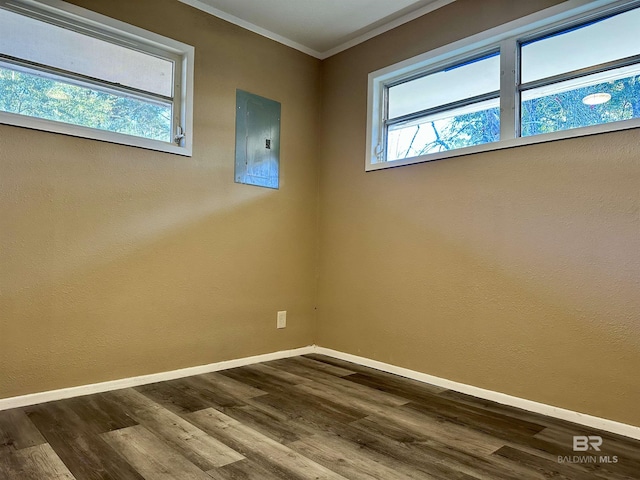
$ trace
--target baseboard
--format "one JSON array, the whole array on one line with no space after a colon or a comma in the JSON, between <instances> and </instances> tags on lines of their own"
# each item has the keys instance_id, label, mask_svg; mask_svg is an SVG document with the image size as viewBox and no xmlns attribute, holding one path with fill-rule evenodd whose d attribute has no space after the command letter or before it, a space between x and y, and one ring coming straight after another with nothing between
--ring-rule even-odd
<instances>
[{"instance_id":1,"label":"baseboard","mask_svg":"<svg viewBox=\"0 0 640 480\"><path fill-rule=\"evenodd\" d=\"M315 353L325 355L401 376L448 389L476 397L540 414L636 439L640 439L640 427L626 424L541 403L453 381L401 367L370 359L322 347L315 347Z\"/></svg>"},{"instance_id":2,"label":"baseboard","mask_svg":"<svg viewBox=\"0 0 640 480\"><path fill-rule=\"evenodd\" d=\"M305 347L219 362L205 365L146 375L87 385L67 388L15 397L0 399L0 411L53 401L99 393L138 386L223 370L274 360L308 354L315 352L315 346L307 346Z\"/></svg>"},{"instance_id":3,"label":"baseboard","mask_svg":"<svg viewBox=\"0 0 640 480\"><path fill-rule=\"evenodd\" d=\"M322 347L312 345L296 349L281 351L165 372L81 386L50 391L15 397L0 399L0 411L64 399L138 386L249 365L274 360L315 353L325 355L448 389L536 413L640 440L640 427L630 425L537 402L461 383L378 361Z\"/></svg>"}]
</instances>

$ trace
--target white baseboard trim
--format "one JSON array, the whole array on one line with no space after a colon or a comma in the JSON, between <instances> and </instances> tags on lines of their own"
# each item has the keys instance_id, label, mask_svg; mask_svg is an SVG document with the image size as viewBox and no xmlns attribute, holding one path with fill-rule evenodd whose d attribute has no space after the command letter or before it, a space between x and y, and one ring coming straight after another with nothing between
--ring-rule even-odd
<instances>
[{"instance_id":1,"label":"white baseboard trim","mask_svg":"<svg viewBox=\"0 0 640 480\"><path fill-rule=\"evenodd\" d=\"M20 396L0 399L0 411L48 402L133 387L213 372L264 362L285 358L314 353L316 346L308 346L300 348L275 352L199 366L164 372L81 386L67 388Z\"/></svg>"},{"instance_id":2,"label":"white baseboard trim","mask_svg":"<svg viewBox=\"0 0 640 480\"><path fill-rule=\"evenodd\" d=\"M0 399L0 411L59 400L143 385L244 366L274 360L315 353L332 357L408 378L473 396L536 413L640 440L640 427L630 425L561 408L461 383L378 361L322 347L312 345L304 347L220 362L199 366L93 384L38 393L15 397Z\"/></svg>"},{"instance_id":3,"label":"white baseboard trim","mask_svg":"<svg viewBox=\"0 0 640 480\"><path fill-rule=\"evenodd\" d=\"M606 431L635 439L640 439L640 427L622 423L545 404L457 382L382 362L322 347L316 347L314 353L321 354L408 378L448 389L476 397L555 418Z\"/></svg>"}]
</instances>

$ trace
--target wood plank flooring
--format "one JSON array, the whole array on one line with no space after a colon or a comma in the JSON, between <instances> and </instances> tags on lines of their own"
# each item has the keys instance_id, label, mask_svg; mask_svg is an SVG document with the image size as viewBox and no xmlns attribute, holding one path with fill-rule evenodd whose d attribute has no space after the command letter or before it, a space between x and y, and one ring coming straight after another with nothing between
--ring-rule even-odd
<instances>
[{"instance_id":1,"label":"wood plank flooring","mask_svg":"<svg viewBox=\"0 0 640 480\"><path fill-rule=\"evenodd\" d=\"M64 479L87 480L267 480L328 479L381 480L428 479L450 480L607 479L640 480L640 442L631 439L516 409L324 356L308 355L138 387L0 412L0 480ZM573 435L600 435L603 440L600 452L573 452Z\"/></svg>"}]
</instances>

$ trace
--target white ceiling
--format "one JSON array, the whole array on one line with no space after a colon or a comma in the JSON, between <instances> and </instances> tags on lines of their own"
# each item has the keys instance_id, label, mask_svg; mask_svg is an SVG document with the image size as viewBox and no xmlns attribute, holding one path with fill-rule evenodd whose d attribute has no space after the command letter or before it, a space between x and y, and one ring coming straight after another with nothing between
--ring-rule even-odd
<instances>
[{"instance_id":1,"label":"white ceiling","mask_svg":"<svg viewBox=\"0 0 640 480\"><path fill-rule=\"evenodd\" d=\"M326 58L341 51L452 2L456 0L179 0L184 3L319 58Z\"/></svg>"}]
</instances>

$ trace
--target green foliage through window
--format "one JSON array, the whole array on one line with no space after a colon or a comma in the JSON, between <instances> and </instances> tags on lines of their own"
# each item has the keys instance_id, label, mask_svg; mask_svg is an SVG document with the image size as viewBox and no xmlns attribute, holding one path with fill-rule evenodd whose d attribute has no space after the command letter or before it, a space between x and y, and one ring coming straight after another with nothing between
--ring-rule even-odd
<instances>
[{"instance_id":1,"label":"green foliage through window","mask_svg":"<svg viewBox=\"0 0 640 480\"><path fill-rule=\"evenodd\" d=\"M0 66L0 111L56 121L167 142L171 142L171 123L172 107L170 103L153 102L72 84L60 80L28 73Z\"/></svg>"},{"instance_id":2,"label":"green foliage through window","mask_svg":"<svg viewBox=\"0 0 640 480\"><path fill-rule=\"evenodd\" d=\"M529 99L523 98L521 111L522 121L522 136L529 136L631 119L640 118L640 74L630 77L580 88L567 88L551 94ZM610 99L602 104L590 105L585 103L584 99L591 94L610 94Z\"/></svg>"},{"instance_id":3,"label":"green foliage through window","mask_svg":"<svg viewBox=\"0 0 640 480\"><path fill-rule=\"evenodd\" d=\"M415 121L406 126L398 125L389 129L387 159L392 160L409 158L427 154L489 143L498 141L500 137L500 112L498 107L492 107L469 113L465 113L435 120L426 119L421 121Z\"/></svg>"}]
</instances>

